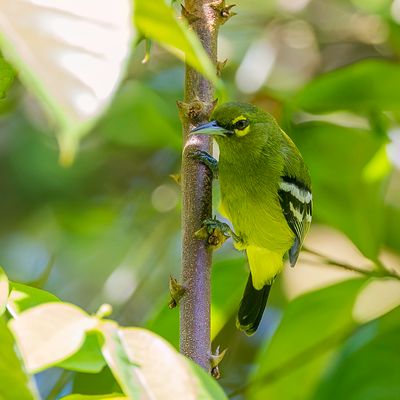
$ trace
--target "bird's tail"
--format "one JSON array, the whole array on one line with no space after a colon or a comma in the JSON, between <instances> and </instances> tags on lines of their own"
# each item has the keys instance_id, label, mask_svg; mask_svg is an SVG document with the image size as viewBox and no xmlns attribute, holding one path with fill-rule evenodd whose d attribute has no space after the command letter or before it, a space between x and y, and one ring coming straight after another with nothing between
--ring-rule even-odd
<instances>
[{"instance_id":1,"label":"bird's tail","mask_svg":"<svg viewBox=\"0 0 400 400\"><path fill-rule=\"evenodd\" d=\"M254 334L258 327L262 317L268 298L271 286L270 284L266 284L261 290L256 290L253 286L251 272L250 274L247 283L240 305L237 317L237 327L248 335Z\"/></svg>"}]
</instances>

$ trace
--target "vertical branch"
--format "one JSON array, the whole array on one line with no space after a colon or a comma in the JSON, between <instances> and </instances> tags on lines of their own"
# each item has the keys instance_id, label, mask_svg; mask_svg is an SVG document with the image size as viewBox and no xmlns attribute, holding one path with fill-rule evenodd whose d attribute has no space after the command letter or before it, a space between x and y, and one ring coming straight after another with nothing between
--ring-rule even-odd
<instances>
[{"instance_id":1,"label":"vertical branch","mask_svg":"<svg viewBox=\"0 0 400 400\"><path fill-rule=\"evenodd\" d=\"M205 242L195 238L194 234L201 226L204 220L211 217L212 207L212 177L209 170L205 166L187 156L194 150L198 149L211 152L212 138L205 136L189 137L189 131L196 125L207 120L213 106L214 89L211 83L190 66L186 65L185 84L185 101L179 104L183 126L183 133L182 186L183 199L182 220L183 241L182 246L182 284L186 290L185 295L180 304L180 348L181 352L192 359L206 370L210 371L210 284L212 253L207 247ZM218 28L225 18L222 12L225 8L224 0L186 0L182 13L198 36L204 48L215 65L216 65Z\"/></svg>"}]
</instances>

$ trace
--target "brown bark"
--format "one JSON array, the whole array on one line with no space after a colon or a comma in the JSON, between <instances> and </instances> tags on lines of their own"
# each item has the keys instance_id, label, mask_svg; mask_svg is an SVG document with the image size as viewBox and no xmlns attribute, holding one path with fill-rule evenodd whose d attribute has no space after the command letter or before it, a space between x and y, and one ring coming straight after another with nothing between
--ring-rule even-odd
<instances>
[{"instance_id":1,"label":"brown bark","mask_svg":"<svg viewBox=\"0 0 400 400\"><path fill-rule=\"evenodd\" d=\"M186 291L180 305L180 348L181 352L192 359L206 370L210 370L210 285L212 253L204 241L196 239L194 235L201 226L204 220L211 217L212 207L212 177L210 171L203 165L189 157L190 152L197 149L211 152L212 138L205 136L189 136L189 131L195 126L207 120L213 106L214 89L212 84L199 73L190 66L186 65L185 86L185 96L184 103L179 103L183 126L183 133L182 186L183 201L182 214L182 231L183 235L182 252L182 284ZM204 48L215 65L217 61L217 42L218 28L225 19L223 11L226 7L222 0L186 0L184 9L182 13L198 36Z\"/></svg>"}]
</instances>

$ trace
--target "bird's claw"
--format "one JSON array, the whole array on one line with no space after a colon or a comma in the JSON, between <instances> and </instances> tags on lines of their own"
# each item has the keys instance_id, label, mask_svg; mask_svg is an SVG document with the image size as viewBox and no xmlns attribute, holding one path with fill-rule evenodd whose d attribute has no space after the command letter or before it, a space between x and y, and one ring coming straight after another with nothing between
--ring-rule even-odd
<instances>
[{"instance_id":1,"label":"bird's claw","mask_svg":"<svg viewBox=\"0 0 400 400\"><path fill-rule=\"evenodd\" d=\"M226 223L220 221L215 218L210 218L203 221L202 227L197 231L195 233L195 237L199 239L206 240L208 246L215 250L221 247L228 238L232 237L235 242L241 242L241 240Z\"/></svg>"},{"instance_id":2,"label":"bird's claw","mask_svg":"<svg viewBox=\"0 0 400 400\"><path fill-rule=\"evenodd\" d=\"M203 222L202 226L199 230L195 232L195 237L202 240L205 240L208 246L214 250L216 250L221 247L224 243L230 236L227 232L227 225L216 220L212 219L208 219Z\"/></svg>"},{"instance_id":3,"label":"bird's claw","mask_svg":"<svg viewBox=\"0 0 400 400\"><path fill-rule=\"evenodd\" d=\"M218 179L218 161L207 152L202 150L194 150L189 153L189 157L196 160L200 161L201 163L209 168L213 175L213 179Z\"/></svg>"}]
</instances>

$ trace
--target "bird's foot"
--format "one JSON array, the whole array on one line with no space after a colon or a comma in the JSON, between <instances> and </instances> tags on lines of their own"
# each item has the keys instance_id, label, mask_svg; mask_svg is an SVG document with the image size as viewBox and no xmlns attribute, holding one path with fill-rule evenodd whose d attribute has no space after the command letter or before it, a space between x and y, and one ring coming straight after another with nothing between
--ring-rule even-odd
<instances>
[{"instance_id":1,"label":"bird's foot","mask_svg":"<svg viewBox=\"0 0 400 400\"><path fill-rule=\"evenodd\" d=\"M206 240L209 247L215 250L221 247L230 236L235 242L242 243L241 238L233 232L229 225L214 218L209 218L211 219L206 219L203 223L202 228L195 232L195 236L199 239Z\"/></svg>"},{"instance_id":2,"label":"bird's foot","mask_svg":"<svg viewBox=\"0 0 400 400\"><path fill-rule=\"evenodd\" d=\"M189 155L191 158L199 161L203 164L209 168L213 175L213 179L218 179L218 161L207 152L202 150L193 150Z\"/></svg>"}]
</instances>

